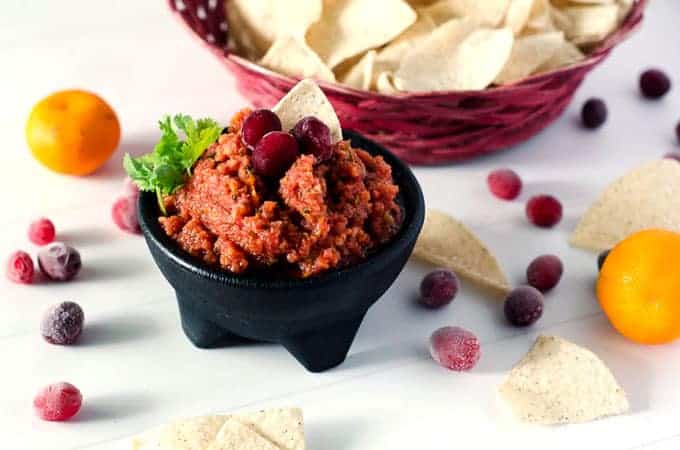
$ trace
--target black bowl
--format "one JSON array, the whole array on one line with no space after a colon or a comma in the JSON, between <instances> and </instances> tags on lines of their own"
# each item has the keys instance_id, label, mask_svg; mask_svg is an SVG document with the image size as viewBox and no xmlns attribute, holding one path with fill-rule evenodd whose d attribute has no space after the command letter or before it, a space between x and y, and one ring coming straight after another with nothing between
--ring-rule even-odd
<instances>
[{"instance_id":1,"label":"black bowl","mask_svg":"<svg viewBox=\"0 0 680 450\"><path fill-rule=\"evenodd\" d=\"M424 221L424 200L419 184L408 167L388 151L375 143L347 130L345 135L355 147L362 148L375 155L381 155L392 166L394 179L400 188L399 200L404 210L404 220L401 230L392 240L359 264L304 279L267 278L261 274L240 276L209 266L180 249L163 231L158 222L159 210L154 193L141 193L139 204L139 219L147 244L156 263L176 292L183 329L190 341L199 348L223 347L250 340L280 343L309 371L318 372L334 367L344 361L357 331L367 311L393 283L409 258Z\"/></svg>"}]
</instances>

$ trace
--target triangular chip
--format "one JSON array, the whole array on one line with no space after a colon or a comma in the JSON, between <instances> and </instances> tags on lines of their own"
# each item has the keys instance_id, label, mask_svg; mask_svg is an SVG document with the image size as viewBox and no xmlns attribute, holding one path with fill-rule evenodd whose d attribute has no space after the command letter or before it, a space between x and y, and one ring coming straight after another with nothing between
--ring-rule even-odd
<instances>
[{"instance_id":1,"label":"triangular chip","mask_svg":"<svg viewBox=\"0 0 680 450\"><path fill-rule=\"evenodd\" d=\"M578 224L570 239L570 243L574 246L598 251L609 249L631 234L645 229L654 228L680 232L680 163L670 159L663 159L646 164L629 172L609 185L594 204L588 210Z\"/></svg>"},{"instance_id":2,"label":"triangular chip","mask_svg":"<svg viewBox=\"0 0 680 450\"><path fill-rule=\"evenodd\" d=\"M414 251L414 256L429 262L452 270L462 277L505 296L510 289L510 285L497 260L480 240L465 226L451 217L441 212L428 209L424 226L418 239Z\"/></svg>"},{"instance_id":3,"label":"triangular chip","mask_svg":"<svg viewBox=\"0 0 680 450\"><path fill-rule=\"evenodd\" d=\"M364 54L342 77L340 81L344 84L353 88L363 90L369 90L372 84L374 73L376 54L376 50L371 50Z\"/></svg>"},{"instance_id":4,"label":"triangular chip","mask_svg":"<svg viewBox=\"0 0 680 450\"><path fill-rule=\"evenodd\" d=\"M334 143L342 140L342 129L338 118L332 105L323 92L315 82L309 79L306 79L301 81L292 88L287 95L283 97L273 109L280 119L282 123L283 130L290 130L296 125L298 121L307 116L313 116L319 119L329 127L333 144Z\"/></svg>"},{"instance_id":5,"label":"triangular chip","mask_svg":"<svg viewBox=\"0 0 680 450\"><path fill-rule=\"evenodd\" d=\"M622 414L629 410L629 404L624 391L606 365L592 352L568 341L555 336L539 336L531 349L510 372L505 382L500 388L500 394L517 418L523 421L547 425L554 424L581 423L607 416Z\"/></svg>"},{"instance_id":6,"label":"triangular chip","mask_svg":"<svg viewBox=\"0 0 680 450\"><path fill-rule=\"evenodd\" d=\"M376 57L376 74L385 71L393 71L398 68L405 54L417 45L433 31L435 30L436 26L432 18L426 15L421 15L416 22L403 33L379 51Z\"/></svg>"},{"instance_id":7,"label":"triangular chip","mask_svg":"<svg viewBox=\"0 0 680 450\"><path fill-rule=\"evenodd\" d=\"M578 45L592 44L600 41L616 29L618 22L619 7L615 4L608 5L596 5L576 6L565 8L561 10L567 18L565 33L570 41Z\"/></svg>"},{"instance_id":8,"label":"triangular chip","mask_svg":"<svg viewBox=\"0 0 680 450\"><path fill-rule=\"evenodd\" d=\"M303 37L289 36L279 37L271 46L260 62L260 64L277 72L286 75L295 77L312 78L324 81L335 82L335 77L333 73L310 47L306 43Z\"/></svg>"},{"instance_id":9,"label":"triangular chip","mask_svg":"<svg viewBox=\"0 0 680 450\"><path fill-rule=\"evenodd\" d=\"M305 450L304 424L302 410L295 408L289 409L271 409L237 415L233 417L240 422L252 428L258 433L283 450Z\"/></svg>"},{"instance_id":10,"label":"triangular chip","mask_svg":"<svg viewBox=\"0 0 680 450\"><path fill-rule=\"evenodd\" d=\"M497 29L477 28L473 21L466 19L454 19L439 27L429 36L406 54L399 69L395 73L395 77L400 80L399 88L408 91L419 92L465 90L478 90L486 88L498 75L510 56L514 38L511 30L507 28Z\"/></svg>"},{"instance_id":11,"label":"triangular chip","mask_svg":"<svg viewBox=\"0 0 680 450\"><path fill-rule=\"evenodd\" d=\"M376 48L387 43L400 34L416 21L417 16L414 10L403 0L324 0L324 7L321 19L309 28L307 35L307 42L321 57L329 67L334 68L345 60L372 48Z\"/></svg>"},{"instance_id":12,"label":"triangular chip","mask_svg":"<svg viewBox=\"0 0 680 450\"><path fill-rule=\"evenodd\" d=\"M229 418L222 427L213 443L204 450L280 450L280 447L277 446L250 427L233 418Z\"/></svg>"},{"instance_id":13,"label":"triangular chip","mask_svg":"<svg viewBox=\"0 0 680 450\"><path fill-rule=\"evenodd\" d=\"M580 49L570 42L564 41L555 54L541 65L535 72L540 73L547 72L572 65L581 61L586 57Z\"/></svg>"},{"instance_id":14,"label":"triangular chip","mask_svg":"<svg viewBox=\"0 0 680 450\"><path fill-rule=\"evenodd\" d=\"M511 0L504 20L504 26L512 29L514 34L517 35L523 30L529 19L534 0Z\"/></svg>"},{"instance_id":15,"label":"triangular chip","mask_svg":"<svg viewBox=\"0 0 680 450\"><path fill-rule=\"evenodd\" d=\"M519 37L515 41L510 57L502 71L495 80L495 84L509 84L523 79L532 74L543 64L555 55L565 42L563 32L549 32Z\"/></svg>"},{"instance_id":16,"label":"triangular chip","mask_svg":"<svg viewBox=\"0 0 680 450\"><path fill-rule=\"evenodd\" d=\"M146 439L147 447L132 447L139 450L155 449L168 450L205 450L215 439L219 431L226 421L228 417L218 415L192 418L177 422L161 428L157 433L153 434L151 439ZM156 443L153 439L157 439Z\"/></svg>"},{"instance_id":17,"label":"triangular chip","mask_svg":"<svg viewBox=\"0 0 680 450\"><path fill-rule=\"evenodd\" d=\"M430 16L438 25L455 18L467 17L478 24L494 27L499 25L505 16L511 0L442 0L434 4L421 10L422 14Z\"/></svg>"}]
</instances>

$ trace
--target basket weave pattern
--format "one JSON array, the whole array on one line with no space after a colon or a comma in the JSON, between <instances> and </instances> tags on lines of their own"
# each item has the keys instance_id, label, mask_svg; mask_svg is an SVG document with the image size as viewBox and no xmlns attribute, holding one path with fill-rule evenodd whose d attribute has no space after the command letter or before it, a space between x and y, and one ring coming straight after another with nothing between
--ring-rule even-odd
<instances>
[{"instance_id":1,"label":"basket weave pattern","mask_svg":"<svg viewBox=\"0 0 680 450\"><path fill-rule=\"evenodd\" d=\"M344 128L352 129L385 146L411 164L438 164L456 161L503 149L527 140L555 120L567 107L577 88L588 73L608 56L613 48L625 39L641 22L647 0L638 0L622 25L579 64L548 73L531 77L517 84L480 91L417 93L390 95L355 90L344 86L326 83L319 83L334 106ZM275 73L226 50L228 27L225 20L224 0L168 0L170 8L176 13L195 35L201 39L235 76L239 91L257 107L271 107L299 80Z\"/></svg>"}]
</instances>

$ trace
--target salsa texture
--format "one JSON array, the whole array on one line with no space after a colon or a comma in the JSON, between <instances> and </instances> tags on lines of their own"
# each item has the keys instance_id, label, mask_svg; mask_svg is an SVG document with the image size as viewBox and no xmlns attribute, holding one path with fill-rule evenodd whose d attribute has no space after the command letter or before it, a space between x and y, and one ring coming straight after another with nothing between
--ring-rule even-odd
<instances>
[{"instance_id":1,"label":"salsa texture","mask_svg":"<svg viewBox=\"0 0 680 450\"><path fill-rule=\"evenodd\" d=\"M381 156L373 156L361 149L354 149L347 140L334 145L332 157L320 164L312 154L301 154L282 177L274 180L261 177L253 172L252 153L241 141L241 126L252 110L244 109L235 115L227 132L208 148L195 165L191 176L181 188L163 199L168 215L158 218L166 234L184 250L207 263L238 274L254 271L277 270L294 277L306 278L331 269L349 266L366 258L369 253L392 239L401 227L403 213L396 200L399 190L392 178L391 168Z\"/></svg>"}]
</instances>

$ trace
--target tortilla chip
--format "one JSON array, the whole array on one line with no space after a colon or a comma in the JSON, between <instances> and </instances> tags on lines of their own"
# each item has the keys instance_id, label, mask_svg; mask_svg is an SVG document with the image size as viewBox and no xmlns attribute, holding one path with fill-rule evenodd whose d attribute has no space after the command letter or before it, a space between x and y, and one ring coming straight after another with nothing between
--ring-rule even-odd
<instances>
[{"instance_id":1,"label":"tortilla chip","mask_svg":"<svg viewBox=\"0 0 680 450\"><path fill-rule=\"evenodd\" d=\"M214 442L204 450L280 450L280 448L258 433L250 427L233 418L229 418L224 424Z\"/></svg>"},{"instance_id":2,"label":"tortilla chip","mask_svg":"<svg viewBox=\"0 0 680 450\"><path fill-rule=\"evenodd\" d=\"M404 31L416 21L417 16L414 10L403 0L324 0L324 9L321 19L309 28L307 35L307 42L317 52L330 68L334 68L343 61L370 49L384 45Z\"/></svg>"},{"instance_id":3,"label":"tortilla chip","mask_svg":"<svg viewBox=\"0 0 680 450\"><path fill-rule=\"evenodd\" d=\"M353 88L363 90L369 90L372 84L374 73L376 54L376 50L371 50L363 55L341 78L342 83Z\"/></svg>"},{"instance_id":4,"label":"tortilla chip","mask_svg":"<svg viewBox=\"0 0 680 450\"><path fill-rule=\"evenodd\" d=\"M599 5L577 6L565 8L561 10L569 20L567 26L564 30L569 40L578 45L584 45L599 42L615 30L618 25L618 21L619 7L615 4L608 5Z\"/></svg>"},{"instance_id":5,"label":"tortilla chip","mask_svg":"<svg viewBox=\"0 0 680 450\"><path fill-rule=\"evenodd\" d=\"M510 372L505 382L500 388L500 394L518 419L528 422L549 425L554 424L583 423L607 416L622 414L629 410L629 404L624 391L606 365L594 354L590 351L558 337L550 336L539 336L530 350Z\"/></svg>"},{"instance_id":6,"label":"tortilla chip","mask_svg":"<svg viewBox=\"0 0 680 450\"><path fill-rule=\"evenodd\" d=\"M324 81L335 82L335 77L333 73L323 62L319 57L306 43L302 37L290 36L282 36L276 40L261 60L260 64L270 69L282 74L295 77L312 78Z\"/></svg>"},{"instance_id":7,"label":"tortilla chip","mask_svg":"<svg viewBox=\"0 0 680 450\"><path fill-rule=\"evenodd\" d=\"M533 6L534 0L511 0L504 20L504 26L512 29L515 35L519 35L527 23Z\"/></svg>"},{"instance_id":8,"label":"tortilla chip","mask_svg":"<svg viewBox=\"0 0 680 450\"><path fill-rule=\"evenodd\" d=\"M277 446L282 450L305 450L304 422L301 409L294 408L290 409L272 409L236 415L234 418L243 424L249 426L259 434Z\"/></svg>"},{"instance_id":9,"label":"tortilla chip","mask_svg":"<svg viewBox=\"0 0 680 450\"><path fill-rule=\"evenodd\" d=\"M435 22L428 15L421 15L416 22L403 33L378 52L376 59L376 74L386 70L393 71L397 70L403 58L407 53L435 30L436 26Z\"/></svg>"},{"instance_id":10,"label":"tortilla chip","mask_svg":"<svg viewBox=\"0 0 680 450\"><path fill-rule=\"evenodd\" d=\"M256 59L262 56L279 36L292 35L302 37L313 23L320 19L322 12L322 0L288 0L284 2L277 0L230 0L225 2L226 14L229 24L230 35L233 34L236 42Z\"/></svg>"},{"instance_id":11,"label":"tortilla chip","mask_svg":"<svg viewBox=\"0 0 680 450\"><path fill-rule=\"evenodd\" d=\"M451 217L441 212L428 209L424 226L418 239L414 251L414 256L436 265L442 266L452 270L460 276L500 294L505 295L510 291L510 285L497 260L479 239L465 226Z\"/></svg>"},{"instance_id":12,"label":"tortilla chip","mask_svg":"<svg viewBox=\"0 0 680 450\"><path fill-rule=\"evenodd\" d=\"M469 18L478 24L493 27L500 25L508 10L510 0L442 0L434 4L421 10L422 14L430 16L438 26L454 18Z\"/></svg>"},{"instance_id":13,"label":"tortilla chip","mask_svg":"<svg viewBox=\"0 0 680 450\"><path fill-rule=\"evenodd\" d=\"M393 73L385 71L378 74L376 81L376 90L380 93L384 94L389 95L395 94L400 92L396 85L394 78Z\"/></svg>"},{"instance_id":14,"label":"tortilla chip","mask_svg":"<svg viewBox=\"0 0 680 450\"><path fill-rule=\"evenodd\" d=\"M680 232L680 165L676 160L664 159L646 164L629 172L609 185L581 219L570 239L571 246L598 251L609 249L631 234L645 229L654 228Z\"/></svg>"},{"instance_id":15,"label":"tortilla chip","mask_svg":"<svg viewBox=\"0 0 680 450\"><path fill-rule=\"evenodd\" d=\"M157 441L154 446L148 448L167 450L205 450L215 439L220 429L229 417L216 415L217 416L209 416L192 418L174 423L162 428L157 436ZM140 450L145 448L140 446Z\"/></svg>"},{"instance_id":16,"label":"tortilla chip","mask_svg":"<svg viewBox=\"0 0 680 450\"><path fill-rule=\"evenodd\" d=\"M510 55L514 38L511 30L507 28L499 29L476 28L474 22L468 19L454 19L439 27L417 46L407 53L394 76L401 81L400 89L417 92L457 90L478 90L486 88L498 76Z\"/></svg>"},{"instance_id":17,"label":"tortilla chip","mask_svg":"<svg viewBox=\"0 0 680 450\"><path fill-rule=\"evenodd\" d=\"M551 15L552 7L549 0L534 0L530 14L523 34L528 34L543 33L558 30L554 23Z\"/></svg>"},{"instance_id":18,"label":"tortilla chip","mask_svg":"<svg viewBox=\"0 0 680 450\"><path fill-rule=\"evenodd\" d=\"M582 61L585 57L584 53L573 44L567 41L564 41L561 46L554 55L542 64L536 71L538 73L542 73L547 72L572 65Z\"/></svg>"},{"instance_id":19,"label":"tortilla chip","mask_svg":"<svg viewBox=\"0 0 680 450\"><path fill-rule=\"evenodd\" d=\"M290 130L296 125L298 121L307 116L314 116L326 124L330 129L332 141L334 143L342 140L342 129L338 118L332 105L319 87L313 80L307 79L301 81L291 89L287 95L282 98L276 106L272 109L279 117L282 123L283 130Z\"/></svg>"},{"instance_id":20,"label":"tortilla chip","mask_svg":"<svg viewBox=\"0 0 680 450\"><path fill-rule=\"evenodd\" d=\"M520 37L516 39L509 59L502 71L495 79L495 84L507 84L515 82L525 78L533 73L543 64L552 58L562 46L565 42L563 32L550 32L548 33L537 34Z\"/></svg>"}]
</instances>

